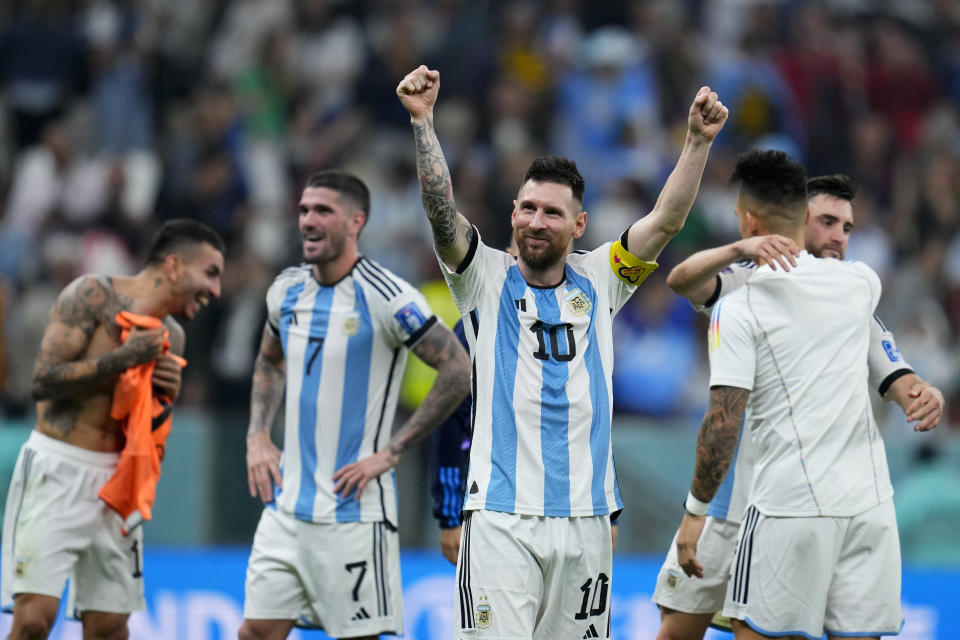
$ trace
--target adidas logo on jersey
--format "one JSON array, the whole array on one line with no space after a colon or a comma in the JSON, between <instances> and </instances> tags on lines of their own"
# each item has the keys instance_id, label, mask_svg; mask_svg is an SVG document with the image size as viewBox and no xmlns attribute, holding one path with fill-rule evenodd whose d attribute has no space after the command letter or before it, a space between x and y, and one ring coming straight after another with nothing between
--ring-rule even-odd
<instances>
[{"instance_id":1,"label":"adidas logo on jersey","mask_svg":"<svg viewBox=\"0 0 960 640\"><path fill-rule=\"evenodd\" d=\"M594 625L592 623L587 629L585 634L583 637L584 639L593 638L598 638L600 637Z\"/></svg>"},{"instance_id":2,"label":"adidas logo on jersey","mask_svg":"<svg viewBox=\"0 0 960 640\"><path fill-rule=\"evenodd\" d=\"M471 495L479 493L479 488L476 482L474 481L471 486L469 492Z\"/></svg>"}]
</instances>

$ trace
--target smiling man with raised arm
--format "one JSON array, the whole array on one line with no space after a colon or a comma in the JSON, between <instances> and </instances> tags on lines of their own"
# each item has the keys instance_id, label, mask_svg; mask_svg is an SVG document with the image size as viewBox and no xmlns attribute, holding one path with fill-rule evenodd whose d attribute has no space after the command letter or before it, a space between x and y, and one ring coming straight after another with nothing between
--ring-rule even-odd
<instances>
[{"instance_id":1,"label":"smiling man with raised arm","mask_svg":"<svg viewBox=\"0 0 960 640\"><path fill-rule=\"evenodd\" d=\"M620 236L590 252L570 252L572 242L583 235L588 217L582 206L585 185L573 161L549 156L536 159L523 177L510 217L519 257L483 245L476 230L455 208L450 174L433 127L433 112L440 84L439 72L421 66L402 79L396 93L411 116L422 196L442 270L464 319L474 365L474 428L457 575L455 638L572 638L608 636L611 565L610 514L623 508L613 467L610 435L613 361L612 318L654 268L662 247L682 228L697 193L710 146L727 118L727 110L706 86L699 91L689 110L687 138L678 162L652 210Z\"/></svg>"}]
</instances>

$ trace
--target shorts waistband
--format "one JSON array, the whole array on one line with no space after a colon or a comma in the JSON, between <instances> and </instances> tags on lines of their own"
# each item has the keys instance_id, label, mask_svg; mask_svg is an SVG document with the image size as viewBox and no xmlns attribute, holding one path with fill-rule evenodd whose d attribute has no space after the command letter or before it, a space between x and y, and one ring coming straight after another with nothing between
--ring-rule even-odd
<instances>
[{"instance_id":1,"label":"shorts waistband","mask_svg":"<svg viewBox=\"0 0 960 640\"><path fill-rule=\"evenodd\" d=\"M74 462L88 466L109 467L116 467L120 458L120 452L104 452L88 450L50 437L33 429L25 445L29 448L52 455L68 459Z\"/></svg>"}]
</instances>

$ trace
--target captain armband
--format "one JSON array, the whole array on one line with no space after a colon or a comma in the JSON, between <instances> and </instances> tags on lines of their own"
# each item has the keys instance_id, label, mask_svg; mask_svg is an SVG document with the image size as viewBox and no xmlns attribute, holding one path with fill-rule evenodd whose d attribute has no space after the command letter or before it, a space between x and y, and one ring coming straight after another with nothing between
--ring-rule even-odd
<instances>
[{"instance_id":1,"label":"captain armband","mask_svg":"<svg viewBox=\"0 0 960 640\"><path fill-rule=\"evenodd\" d=\"M639 286L659 265L655 262L648 262L640 259L628 252L621 243L618 239L610 245L610 266L615 275L625 283L634 286Z\"/></svg>"}]
</instances>

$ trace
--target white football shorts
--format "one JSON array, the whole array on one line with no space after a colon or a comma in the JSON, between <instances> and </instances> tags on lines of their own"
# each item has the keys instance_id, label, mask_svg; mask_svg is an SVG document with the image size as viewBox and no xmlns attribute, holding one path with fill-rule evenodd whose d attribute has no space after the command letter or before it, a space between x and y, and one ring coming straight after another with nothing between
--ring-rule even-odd
<instances>
[{"instance_id":1,"label":"white football shorts","mask_svg":"<svg viewBox=\"0 0 960 640\"><path fill-rule=\"evenodd\" d=\"M122 535L122 517L98 498L98 491L109 480L117 466L121 454L89 451L33 431L21 449L7 496L3 527L2 556L2 602L3 610L12 611L15 595L23 593L37 594L60 598L69 577L68 614L74 617L85 611L127 613L144 608L142 528L136 528L127 538Z\"/></svg>"},{"instance_id":2,"label":"white football shorts","mask_svg":"<svg viewBox=\"0 0 960 640\"><path fill-rule=\"evenodd\" d=\"M731 562L736 546L740 524L708 516L697 545L697 558L704 568L704 578L688 577L678 563L675 535L659 572L652 600L658 605L683 613L696 614L716 613L723 609Z\"/></svg>"},{"instance_id":3,"label":"white football shorts","mask_svg":"<svg viewBox=\"0 0 960 640\"><path fill-rule=\"evenodd\" d=\"M760 514L755 507L748 508L740 532L723 613L731 618L742 620L757 632L766 635L800 635L817 640L825 633L842 636L885 636L898 634L904 621L900 599L901 558L893 501L889 499L863 513L850 517L770 517Z\"/></svg>"},{"instance_id":4,"label":"white football shorts","mask_svg":"<svg viewBox=\"0 0 960 640\"><path fill-rule=\"evenodd\" d=\"M612 555L610 516L568 517L529 516L482 510L469 512L462 527L454 618L454 639L497 639L556 640L560 638L609 638Z\"/></svg>"},{"instance_id":5,"label":"white football shorts","mask_svg":"<svg viewBox=\"0 0 960 640\"><path fill-rule=\"evenodd\" d=\"M397 530L384 522L316 523L298 519L269 505L264 509L255 534L246 576L244 619L273 619L294 620L298 627L321 628L331 637L344 638L391 633L402 634L402 593Z\"/></svg>"}]
</instances>

